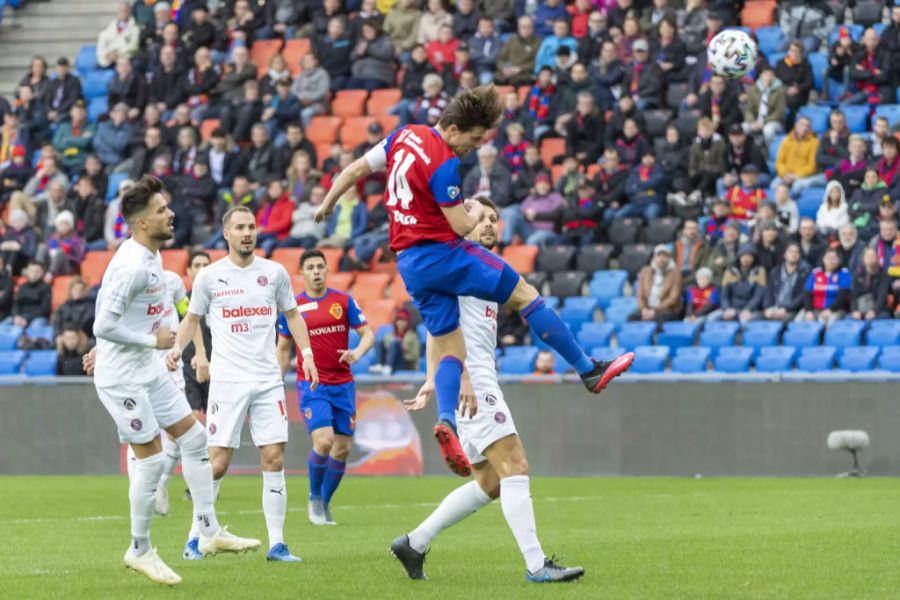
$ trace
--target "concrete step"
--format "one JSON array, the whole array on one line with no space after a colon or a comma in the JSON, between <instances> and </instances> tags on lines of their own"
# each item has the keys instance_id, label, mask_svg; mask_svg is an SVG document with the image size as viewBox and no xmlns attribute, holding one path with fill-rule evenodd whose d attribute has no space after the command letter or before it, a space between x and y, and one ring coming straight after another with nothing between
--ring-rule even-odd
<instances>
[{"instance_id":1,"label":"concrete step","mask_svg":"<svg viewBox=\"0 0 900 600\"><path fill-rule=\"evenodd\" d=\"M58 15L38 16L29 15L16 17L14 23L24 26L16 29L7 29L6 24L6 18L4 18L4 26L0 28L0 40L4 36L22 30L26 30L34 26L45 30L92 31L95 36L114 18L109 14L89 14L85 15Z\"/></svg>"},{"instance_id":2,"label":"concrete step","mask_svg":"<svg viewBox=\"0 0 900 600\"><path fill-rule=\"evenodd\" d=\"M29 3L26 8L18 13L20 17L28 17L62 15L102 15L111 20L114 16L117 3L104 0L77 0L65 1L56 0L46 3Z\"/></svg>"},{"instance_id":3,"label":"concrete step","mask_svg":"<svg viewBox=\"0 0 900 600\"><path fill-rule=\"evenodd\" d=\"M61 41L45 42L30 44L25 43L7 42L0 40L0 66L14 65L18 64L27 65L34 54L41 54L51 65L60 56L66 56L72 61L81 45L78 41L71 42Z\"/></svg>"},{"instance_id":4,"label":"concrete step","mask_svg":"<svg viewBox=\"0 0 900 600\"><path fill-rule=\"evenodd\" d=\"M0 44L7 43L26 43L33 44L38 48L48 41L54 42L65 39L66 43L83 45L89 43L96 43L98 33L91 28L85 27L70 27L47 28L43 22L39 22L40 29L25 27L7 32L0 33Z\"/></svg>"}]
</instances>

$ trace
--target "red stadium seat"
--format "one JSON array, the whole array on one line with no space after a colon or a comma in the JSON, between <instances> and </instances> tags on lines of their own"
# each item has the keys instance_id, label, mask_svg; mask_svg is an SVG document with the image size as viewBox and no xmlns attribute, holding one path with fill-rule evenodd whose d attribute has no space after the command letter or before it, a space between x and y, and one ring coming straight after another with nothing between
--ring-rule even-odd
<instances>
[{"instance_id":1,"label":"red stadium seat","mask_svg":"<svg viewBox=\"0 0 900 600\"><path fill-rule=\"evenodd\" d=\"M361 307L369 325L375 331L382 325L391 324L395 311L395 306L393 301L389 299L382 299L380 300L373 300L366 303L360 303Z\"/></svg>"},{"instance_id":2,"label":"red stadium seat","mask_svg":"<svg viewBox=\"0 0 900 600\"><path fill-rule=\"evenodd\" d=\"M521 274L533 273L537 255L539 250L537 246L523 245L507 246L502 253L502 258Z\"/></svg>"},{"instance_id":3,"label":"red stadium seat","mask_svg":"<svg viewBox=\"0 0 900 600\"><path fill-rule=\"evenodd\" d=\"M542 140L540 147L540 153L541 159L545 166L549 168L553 165L553 159L559 156L563 156L565 153L565 140L561 138L550 138Z\"/></svg>"},{"instance_id":4,"label":"red stadium seat","mask_svg":"<svg viewBox=\"0 0 900 600\"><path fill-rule=\"evenodd\" d=\"M388 115L390 109L394 107L401 100L402 96L401 90L397 88L374 90L371 94L366 106L367 114L374 116Z\"/></svg>"},{"instance_id":5,"label":"red stadium seat","mask_svg":"<svg viewBox=\"0 0 900 600\"><path fill-rule=\"evenodd\" d=\"M296 274L300 272L300 267L299 260L304 250L301 248L279 248L273 251L271 258L272 260L284 266L288 273L292 275Z\"/></svg>"},{"instance_id":6,"label":"red stadium seat","mask_svg":"<svg viewBox=\"0 0 900 600\"><path fill-rule=\"evenodd\" d=\"M523 85L518 88L518 96L520 104L524 105L525 102L532 88L532 86L527 85Z\"/></svg>"},{"instance_id":7,"label":"red stadium seat","mask_svg":"<svg viewBox=\"0 0 900 600\"><path fill-rule=\"evenodd\" d=\"M351 272L338 272L336 273L329 273L327 283L330 288L346 292L348 292L353 284L356 274Z\"/></svg>"},{"instance_id":8,"label":"red stadium seat","mask_svg":"<svg viewBox=\"0 0 900 600\"><path fill-rule=\"evenodd\" d=\"M317 168L322 169L325 161L330 157L332 148L334 144L332 143L324 143L322 144L315 144L315 148L317 157Z\"/></svg>"},{"instance_id":9,"label":"red stadium seat","mask_svg":"<svg viewBox=\"0 0 900 600\"><path fill-rule=\"evenodd\" d=\"M257 66L258 76L262 77L266 73L269 61L271 57L279 52L282 46L282 40L278 39L270 40L258 40L254 42L250 52L250 61Z\"/></svg>"},{"instance_id":10,"label":"red stadium seat","mask_svg":"<svg viewBox=\"0 0 900 600\"><path fill-rule=\"evenodd\" d=\"M54 278L52 284L52 310L54 311L68 299L68 290L73 276L59 275Z\"/></svg>"},{"instance_id":11,"label":"red stadium seat","mask_svg":"<svg viewBox=\"0 0 900 600\"><path fill-rule=\"evenodd\" d=\"M369 116L348 117L341 128L341 142L344 147L355 148L366 141L367 129L369 125L376 122L376 118Z\"/></svg>"},{"instance_id":12,"label":"red stadium seat","mask_svg":"<svg viewBox=\"0 0 900 600\"><path fill-rule=\"evenodd\" d=\"M344 118L360 116L364 114L366 101L368 94L365 90L342 90L337 92L331 103L331 111L333 115Z\"/></svg>"},{"instance_id":13,"label":"red stadium seat","mask_svg":"<svg viewBox=\"0 0 900 600\"><path fill-rule=\"evenodd\" d=\"M330 274L336 274L340 272L340 265L343 254L343 250L338 248L321 248L326 260L327 267Z\"/></svg>"},{"instance_id":14,"label":"red stadium seat","mask_svg":"<svg viewBox=\"0 0 900 600\"><path fill-rule=\"evenodd\" d=\"M200 131L201 137L203 141L209 141L211 138L214 130L220 127L220 119L204 119L201 123Z\"/></svg>"},{"instance_id":15,"label":"red stadium seat","mask_svg":"<svg viewBox=\"0 0 900 600\"><path fill-rule=\"evenodd\" d=\"M300 38L287 41L282 52L283 59L284 58L293 77L297 76L301 70L300 64L303 57L311 51L311 44L309 38Z\"/></svg>"},{"instance_id":16,"label":"red stadium seat","mask_svg":"<svg viewBox=\"0 0 900 600\"><path fill-rule=\"evenodd\" d=\"M381 126L386 135L396 130L399 126L400 121L398 116L390 115L383 115L376 117L378 122Z\"/></svg>"},{"instance_id":17,"label":"red stadium seat","mask_svg":"<svg viewBox=\"0 0 900 600\"><path fill-rule=\"evenodd\" d=\"M312 144L317 146L321 144L332 144L338 139L338 131L342 123L342 118L334 116L314 116L310 122L309 126L306 131L306 136Z\"/></svg>"},{"instance_id":18,"label":"red stadium seat","mask_svg":"<svg viewBox=\"0 0 900 600\"><path fill-rule=\"evenodd\" d=\"M90 287L101 282L104 271L114 255L114 251L89 251L85 256L81 264L81 274Z\"/></svg>"},{"instance_id":19,"label":"red stadium seat","mask_svg":"<svg viewBox=\"0 0 900 600\"><path fill-rule=\"evenodd\" d=\"M221 249L212 249L206 251L210 256L210 261L215 262L224 258L228 255L228 251Z\"/></svg>"},{"instance_id":20,"label":"red stadium seat","mask_svg":"<svg viewBox=\"0 0 900 600\"><path fill-rule=\"evenodd\" d=\"M386 296L386 291L391 279L390 275L383 273L359 273L356 277L351 293L357 301L361 303L371 301L384 299Z\"/></svg>"},{"instance_id":21,"label":"red stadium seat","mask_svg":"<svg viewBox=\"0 0 900 600\"><path fill-rule=\"evenodd\" d=\"M404 283L401 277L398 276L393 279L389 288L389 297L398 309L402 307L404 304L412 299L407 291Z\"/></svg>"},{"instance_id":22,"label":"red stadium seat","mask_svg":"<svg viewBox=\"0 0 900 600\"><path fill-rule=\"evenodd\" d=\"M551 181L555 184L559 178L563 175L564 171L564 165L553 165L550 170L551 172Z\"/></svg>"},{"instance_id":23,"label":"red stadium seat","mask_svg":"<svg viewBox=\"0 0 900 600\"><path fill-rule=\"evenodd\" d=\"M172 250L164 250L160 252L164 269L175 273L180 276L184 276L188 265L189 255L187 251L183 249L174 249Z\"/></svg>"},{"instance_id":24,"label":"red stadium seat","mask_svg":"<svg viewBox=\"0 0 900 600\"><path fill-rule=\"evenodd\" d=\"M775 0L751 0L745 3L740 15L741 25L750 28L754 30L760 27L770 26L774 24L774 13L776 8L776 4Z\"/></svg>"}]
</instances>

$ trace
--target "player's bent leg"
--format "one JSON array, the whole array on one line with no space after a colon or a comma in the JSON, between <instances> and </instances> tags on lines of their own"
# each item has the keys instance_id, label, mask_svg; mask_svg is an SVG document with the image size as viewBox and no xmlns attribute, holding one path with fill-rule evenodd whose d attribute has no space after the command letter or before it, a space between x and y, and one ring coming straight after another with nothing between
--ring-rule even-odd
<instances>
[{"instance_id":1,"label":"player's bent leg","mask_svg":"<svg viewBox=\"0 0 900 600\"><path fill-rule=\"evenodd\" d=\"M553 348L577 371L587 389L593 393L600 393L613 379L627 370L634 360L634 353L626 353L612 361L599 361L590 358L576 341L572 332L552 309L547 307L535 288L520 277L519 281L506 303L521 314L536 335Z\"/></svg>"},{"instance_id":2,"label":"player's bent leg","mask_svg":"<svg viewBox=\"0 0 900 600\"><path fill-rule=\"evenodd\" d=\"M169 513L168 483L180 457L180 448L173 438L167 434L161 435L162 450L164 457L164 467L157 488L155 496L155 513L161 516L165 516Z\"/></svg>"},{"instance_id":3,"label":"player's bent leg","mask_svg":"<svg viewBox=\"0 0 900 600\"><path fill-rule=\"evenodd\" d=\"M262 472L262 503L269 541L269 549L267 555L267 561L292 562L301 562L300 558L292 555L284 541L284 535L283 531L287 505L287 492L284 471L284 443L277 443L260 447L260 464Z\"/></svg>"},{"instance_id":4,"label":"player's bent leg","mask_svg":"<svg viewBox=\"0 0 900 600\"><path fill-rule=\"evenodd\" d=\"M461 330L458 326L446 334L432 337L436 352L441 358L435 373L435 394L437 398L439 421L434 428L434 435L446 464L451 471L463 477L468 477L471 473L471 465L459 441L456 426L455 412L459 401L460 384L466 356L464 338Z\"/></svg>"},{"instance_id":5,"label":"player's bent leg","mask_svg":"<svg viewBox=\"0 0 900 600\"><path fill-rule=\"evenodd\" d=\"M334 431L330 425L323 425L312 429L311 434L313 447L308 457L309 483L308 518L313 525L326 525L326 517L322 489L328 467L328 462L334 441ZM310 424L311 429L316 425Z\"/></svg>"}]
</instances>

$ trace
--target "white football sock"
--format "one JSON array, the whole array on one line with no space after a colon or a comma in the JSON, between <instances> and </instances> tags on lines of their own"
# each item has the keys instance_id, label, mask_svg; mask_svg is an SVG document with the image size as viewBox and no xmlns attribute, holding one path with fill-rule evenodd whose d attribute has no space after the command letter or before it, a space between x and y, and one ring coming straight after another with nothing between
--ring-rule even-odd
<instances>
[{"instance_id":1,"label":"white football sock","mask_svg":"<svg viewBox=\"0 0 900 600\"><path fill-rule=\"evenodd\" d=\"M470 481L448 494L433 513L422 522L417 528L408 535L411 547L416 551L421 553L427 550L432 540L442 531L450 527L492 501L491 498L484 492L476 481Z\"/></svg>"},{"instance_id":2,"label":"white football sock","mask_svg":"<svg viewBox=\"0 0 900 600\"><path fill-rule=\"evenodd\" d=\"M164 469L160 481L160 486L166 486L171 476L175 469L180 458L180 446L166 434L162 432L161 436L164 459Z\"/></svg>"},{"instance_id":3,"label":"white football sock","mask_svg":"<svg viewBox=\"0 0 900 600\"><path fill-rule=\"evenodd\" d=\"M215 535L219 529L214 507L215 497L215 491L207 446L207 438L205 428L196 422L189 430L176 440L181 449L183 471L184 477L190 490L194 508L194 520L197 524L202 535L208 537Z\"/></svg>"},{"instance_id":4,"label":"white football sock","mask_svg":"<svg viewBox=\"0 0 900 600\"><path fill-rule=\"evenodd\" d=\"M262 498L262 504L267 528L270 548L280 543L284 543L283 530L287 505L287 494L284 470L274 472L262 472L263 485Z\"/></svg>"},{"instance_id":5,"label":"white football sock","mask_svg":"<svg viewBox=\"0 0 900 600\"><path fill-rule=\"evenodd\" d=\"M163 467L163 454L156 454L143 459L136 459L133 474L130 481L129 490L129 495L131 514L131 521L132 547L137 555L141 555L150 550L149 536L155 501L154 496Z\"/></svg>"},{"instance_id":6,"label":"white football sock","mask_svg":"<svg viewBox=\"0 0 900 600\"><path fill-rule=\"evenodd\" d=\"M545 556L536 534L536 526L532 500L529 487L529 478L526 474L500 479L500 500L503 513L525 560L528 571L534 573L543 567Z\"/></svg>"},{"instance_id":7,"label":"white football sock","mask_svg":"<svg viewBox=\"0 0 900 600\"><path fill-rule=\"evenodd\" d=\"M197 518L192 518L191 524L191 528L189 533L188 540L199 538L201 532L200 531L199 522ZM221 480L213 480L214 497L218 498L219 491L221 484Z\"/></svg>"},{"instance_id":8,"label":"white football sock","mask_svg":"<svg viewBox=\"0 0 900 600\"><path fill-rule=\"evenodd\" d=\"M136 463L136 457L132 448L131 445L127 445L126 456L126 463L127 473L130 480L133 476Z\"/></svg>"}]
</instances>

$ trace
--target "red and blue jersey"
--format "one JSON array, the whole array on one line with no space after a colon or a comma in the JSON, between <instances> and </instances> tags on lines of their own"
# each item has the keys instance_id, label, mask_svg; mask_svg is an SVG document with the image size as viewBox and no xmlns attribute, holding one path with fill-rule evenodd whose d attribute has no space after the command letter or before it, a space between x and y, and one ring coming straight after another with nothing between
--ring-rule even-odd
<instances>
[{"instance_id":1,"label":"red and blue jersey","mask_svg":"<svg viewBox=\"0 0 900 600\"><path fill-rule=\"evenodd\" d=\"M367 324L365 317L355 300L348 294L328 287L321 298L310 298L306 292L297 295L298 310L304 318L308 329L311 347L321 384L330 385L344 384L353 380L350 364L340 362L340 350L348 350L350 328L358 328ZM283 313L278 319L278 333L283 337L291 338ZM302 368L302 357L298 351L298 381L304 379Z\"/></svg>"},{"instance_id":2,"label":"red and blue jersey","mask_svg":"<svg viewBox=\"0 0 900 600\"><path fill-rule=\"evenodd\" d=\"M829 275L821 268L816 268L811 272L806 281L805 290L812 294L812 306L814 310L825 310L832 306L841 290L850 290L852 283L852 277L849 271L843 268Z\"/></svg>"},{"instance_id":3,"label":"red and blue jersey","mask_svg":"<svg viewBox=\"0 0 900 600\"><path fill-rule=\"evenodd\" d=\"M453 230L440 208L453 206L462 202L460 185L459 168L460 161L443 139L433 128L422 125L410 125L395 131L366 154L367 162L373 171L385 169L387 173L387 183L384 201L390 215L390 247L394 252L406 249L424 241L449 242L461 238Z\"/></svg>"}]
</instances>

